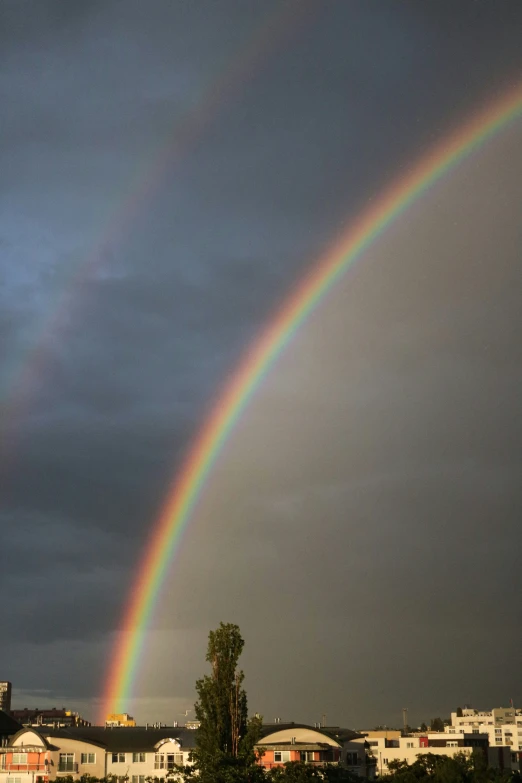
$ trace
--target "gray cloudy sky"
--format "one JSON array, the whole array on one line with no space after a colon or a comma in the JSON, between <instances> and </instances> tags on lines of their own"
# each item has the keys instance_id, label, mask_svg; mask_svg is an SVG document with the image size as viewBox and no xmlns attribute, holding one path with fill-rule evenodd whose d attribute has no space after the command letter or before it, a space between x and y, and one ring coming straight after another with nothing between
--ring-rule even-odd
<instances>
[{"instance_id":1,"label":"gray cloudy sky","mask_svg":"<svg viewBox=\"0 0 522 783\"><path fill-rule=\"evenodd\" d=\"M14 681L16 706L71 706L94 718L122 611L170 482L220 388L257 332L323 251L393 179L407 173L419 156L477 109L522 79L521 3L331 0L287 3L253 1L63 2L4 0L0 7L0 91L2 96L0 220L1 475L0 677ZM520 588L522 313L521 259L522 125L518 120L443 180L383 235L314 313L262 384L219 459L173 565L148 636L145 659L128 710L140 720L173 720L194 703L193 681L203 673L207 631L223 620L239 623L246 641L244 659L250 707L270 719L326 720L355 728L400 723L402 706L418 722L466 703L486 707L522 700L520 685Z\"/></svg>"}]
</instances>

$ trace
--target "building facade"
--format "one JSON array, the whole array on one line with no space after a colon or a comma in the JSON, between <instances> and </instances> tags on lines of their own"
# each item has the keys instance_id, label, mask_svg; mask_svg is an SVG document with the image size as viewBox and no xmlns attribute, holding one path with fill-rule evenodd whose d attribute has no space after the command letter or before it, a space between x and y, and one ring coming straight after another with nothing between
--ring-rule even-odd
<instances>
[{"instance_id":1,"label":"building facade","mask_svg":"<svg viewBox=\"0 0 522 783\"><path fill-rule=\"evenodd\" d=\"M51 777L55 777L51 773L51 748L44 738L36 732L28 729L21 729L3 745L0 748L0 783L47 783Z\"/></svg>"},{"instance_id":2,"label":"building facade","mask_svg":"<svg viewBox=\"0 0 522 783\"><path fill-rule=\"evenodd\" d=\"M60 709L29 709L25 708L21 710L11 710L12 717L23 726L30 727L39 727L43 726L52 727L63 727L90 726L89 722L85 720L77 713L64 708Z\"/></svg>"},{"instance_id":3,"label":"building facade","mask_svg":"<svg viewBox=\"0 0 522 783\"><path fill-rule=\"evenodd\" d=\"M115 727L126 726L135 727L136 723L135 719L127 713L113 713L106 716L105 726Z\"/></svg>"},{"instance_id":4,"label":"building facade","mask_svg":"<svg viewBox=\"0 0 522 783\"><path fill-rule=\"evenodd\" d=\"M499 758L503 756L503 748L509 748L511 767L514 771L520 771L522 762L522 710L517 710L513 707L505 708L498 707L488 711L483 711L465 708L459 714L455 712L451 713L451 725L445 727L445 733L452 735L460 731L476 734L480 733L488 735L490 750L497 749Z\"/></svg>"},{"instance_id":5,"label":"building facade","mask_svg":"<svg viewBox=\"0 0 522 783\"><path fill-rule=\"evenodd\" d=\"M9 714L11 710L11 705L12 683L8 681L0 681L0 711L2 711Z\"/></svg>"},{"instance_id":6,"label":"building facade","mask_svg":"<svg viewBox=\"0 0 522 783\"><path fill-rule=\"evenodd\" d=\"M340 765L349 768L355 775L372 778L375 767L372 758L368 756L364 737L351 730L338 727L323 727L292 723L283 724L263 725L262 736L257 747L262 753L259 763L266 768L270 768L294 761L321 766L328 763Z\"/></svg>"},{"instance_id":7,"label":"building facade","mask_svg":"<svg viewBox=\"0 0 522 783\"><path fill-rule=\"evenodd\" d=\"M176 767L190 764L190 756L195 747L196 731L183 727L74 727L40 727L22 727L0 747L0 783L47 783L65 776L78 780L86 774L99 778L112 775L121 783L145 783L146 778L156 778L163 782ZM375 766L368 756L364 737L350 730L337 727L318 728L302 724L291 723L263 727L258 749L264 752L259 763L266 768L281 765L289 761L298 761L319 766L329 763L339 764L364 777L373 777Z\"/></svg>"},{"instance_id":8,"label":"building facade","mask_svg":"<svg viewBox=\"0 0 522 783\"><path fill-rule=\"evenodd\" d=\"M503 766L504 761L509 767L509 753L504 756L501 764L496 763L496 758L489 759L488 753L489 743L487 735L461 732L456 733L450 736L444 733L435 732L424 735L413 735L387 739L383 737L373 737L367 739L369 751L374 757L377 776L388 775L390 761L404 761L412 765L421 754L431 753L436 755L450 757L460 753L468 756L478 750L482 751L492 766Z\"/></svg>"},{"instance_id":9,"label":"building facade","mask_svg":"<svg viewBox=\"0 0 522 783\"><path fill-rule=\"evenodd\" d=\"M0 750L0 783L46 783L66 776L78 780L86 774L99 778L114 774L116 779L133 783L145 783L145 777L155 777L162 781L178 765L189 764L189 756L195 745L195 733L184 728L154 729L127 727L112 728L92 727L50 728L42 727L38 729L24 728L17 732Z\"/></svg>"}]
</instances>

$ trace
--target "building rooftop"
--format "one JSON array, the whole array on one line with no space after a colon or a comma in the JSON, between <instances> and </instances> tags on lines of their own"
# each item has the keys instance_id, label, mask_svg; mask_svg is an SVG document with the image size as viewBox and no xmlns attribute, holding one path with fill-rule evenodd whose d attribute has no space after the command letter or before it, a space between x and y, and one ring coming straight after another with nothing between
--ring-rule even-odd
<instances>
[{"instance_id":1,"label":"building rooftop","mask_svg":"<svg viewBox=\"0 0 522 783\"><path fill-rule=\"evenodd\" d=\"M86 727L41 728L40 733L48 737L67 738L82 740L101 746L110 752L151 752L161 740L172 738L178 740L183 748L194 748L196 732L185 727L167 727L157 728L140 726L136 727L109 727L91 726Z\"/></svg>"},{"instance_id":2,"label":"building rooftop","mask_svg":"<svg viewBox=\"0 0 522 783\"><path fill-rule=\"evenodd\" d=\"M341 744L354 738L363 738L362 735L350 729L333 726L317 727L311 725L291 722L281 723L266 724L262 726L261 738L264 738L275 732L284 731L290 731L294 728L308 729L320 733Z\"/></svg>"},{"instance_id":3,"label":"building rooftop","mask_svg":"<svg viewBox=\"0 0 522 783\"><path fill-rule=\"evenodd\" d=\"M0 710L0 737L6 737L14 734L19 731L23 727L7 713Z\"/></svg>"}]
</instances>

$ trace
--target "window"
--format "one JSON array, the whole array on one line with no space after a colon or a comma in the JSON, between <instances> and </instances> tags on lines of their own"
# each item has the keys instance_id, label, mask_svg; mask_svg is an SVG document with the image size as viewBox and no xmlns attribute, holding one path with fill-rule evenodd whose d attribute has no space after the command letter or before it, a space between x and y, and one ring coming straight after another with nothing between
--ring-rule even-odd
<instances>
[{"instance_id":1,"label":"window","mask_svg":"<svg viewBox=\"0 0 522 783\"><path fill-rule=\"evenodd\" d=\"M495 734L501 734L502 732L502 730L498 728L495 729Z\"/></svg>"},{"instance_id":2,"label":"window","mask_svg":"<svg viewBox=\"0 0 522 783\"><path fill-rule=\"evenodd\" d=\"M346 756L346 761L347 765L351 766L355 766L358 765L358 756L356 752L348 752Z\"/></svg>"},{"instance_id":3,"label":"window","mask_svg":"<svg viewBox=\"0 0 522 783\"><path fill-rule=\"evenodd\" d=\"M16 765L27 764L27 753L13 753L12 756L12 764Z\"/></svg>"},{"instance_id":4,"label":"window","mask_svg":"<svg viewBox=\"0 0 522 783\"><path fill-rule=\"evenodd\" d=\"M63 772L75 772L74 753L59 753L59 762L58 771Z\"/></svg>"},{"instance_id":5,"label":"window","mask_svg":"<svg viewBox=\"0 0 522 783\"><path fill-rule=\"evenodd\" d=\"M496 743L501 744L502 742L502 738L500 737L496 737L495 739Z\"/></svg>"},{"instance_id":6,"label":"window","mask_svg":"<svg viewBox=\"0 0 522 783\"><path fill-rule=\"evenodd\" d=\"M274 762L286 762L290 761L290 751L274 751Z\"/></svg>"},{"instance_id":7,"label":"window","mask_svg":"<svg viewBox=\"0 0 522 783\"><path fill-rule=\"evenodd\" d=\"M96 754L92 753L81 753L81 764L95 764L96 760Z\"/></svg>"},{"instance_id":8,"label":"window","mask_svg":"<svg viewBox=\"0 0 522 783\"><path fill-rule=\"evenodd\" d=\"M458 741L453 741L453 740L451 741L447 741L446 743L446 747L458 747Z\"/></svg>"},{"instance_id":9,"label":"window","mask_svg":"<svg viewBox=\"0 0 522 783\"><path fill-rule=\"evenodd\" d=\"M155 756L154 769L164 769L165 767L164 755L162 754L156 753Z\"/></svg>"},{"instance_id":10,"label":"window","mask_svg":"<svg viewBox=\"0 0 522 783\"><path fill-rule=\"evenodd\" d=\"M473 728L472 733L474 734L478 734L480 733L479 729L477 729Z\"/></svg>"},{"instance_id":11,"label":"window","mask_svg":"<svg viewBox=\"0 0 522 783\"><path fill-rule=\"evenodd\" d=\"M406 745L407 748L412 748L414 747L414 743L412 742L407 742Z\"/></svg>"},{"instance_id":12,"label":"window","mask_svg":"<svg viewBox=\"0 0 522 783\"><path fill-rule=\"evenodd\" d=\"M183 764L183 757L182 753L176 753L172 754L167 754L167 769L172 770L176 764Z\"/></svg>"},{"instance_id":13,"label":"window","mask_svg":"<svg viewBox=\"0 0 522 783\"><path fill-rule=\"evenodd\" d=\"M133 753L133 763L141 763L145 762L145 753Z\"/></svg>"},{"instance_id":14,"label":"window","mask_svg":"<svg viewBox=\"0 0 522 783\"><path fill-rule=\"evenodd\" d=\"M143 775L135 776L134 774L132 777L132 783L145 783L145 776Z\"/></svg>"},{"instance_id":15,"label":"window","mask_svg":"<svg viewBox=\"0 0 522 783\"><path fill-rule=\"evenodd\" d=\"M115 753L112 753L112 763L124 763L125 761L125 753L119 752Z\"/></svg>"},{"instance_id":16,"label":"window","mask_svg":"<svg viewBox=\"0 0 522 783\"><path fill-rule=\"evenodd\" d=\"M22 778L20 777L8 777L7 779L8 783L22 783Z\"/></svg>"},{"instance_id":17,"label":"window","mask_svg":"<svg viewBox=\"0 0 522 783\"><path fill-rule=\"evenodd\" d=\"M386 765L388 764L388 760L387 758L383 758L382 761L383 764Z\"/></svg>"}]
</instances>

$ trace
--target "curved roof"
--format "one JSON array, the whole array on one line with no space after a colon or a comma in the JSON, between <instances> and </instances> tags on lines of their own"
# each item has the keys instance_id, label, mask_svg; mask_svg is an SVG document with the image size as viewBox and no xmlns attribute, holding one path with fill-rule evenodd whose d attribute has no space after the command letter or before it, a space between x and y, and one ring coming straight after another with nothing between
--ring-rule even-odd
<instances>
[{"instance_id":1,"label":"curved roof","mask_svg":"<svg viewBox=\"0 0 522 783\"><path fill-rule=\"evenodd\" d=\"M19 729L10 739L11 744L17 739L25 733L31 733L35 735L40 739L43 746L47 749L51 749L50 745L43 734L34 727L20 727Z\"/></svg>"},{"instance_id":2,"label":"curved roof","mask_svg":"<svg viewBox=\"0 0 522 783\"><path fill-rule=\"evenodd\" d=\"M361 738L363 739L362 735L350 729L338 727L318 727L307 724L290 722L286 723L278 723L263 725L260 738L264 739L273 734L283 731L295 729L304 729L316 732L323 735L330 740L334 740L337 744L341 745L348 740Z\"/></svg>"},{"instance_id":3,"label":"curved roof","mask_svg":"<svg viewBox=\"0 0 522 783\"><path fill-rule=\"evenodd\" d=\"M157 728L135 727L73 727L50 729L45 729L45 735L49 737L76 739L98 745L104 748L109 752L153 752L160 741L172 739L180 743L183 749L195 748L196 731L182 727L167 727Z\"/></svg>"}]
</instances>

